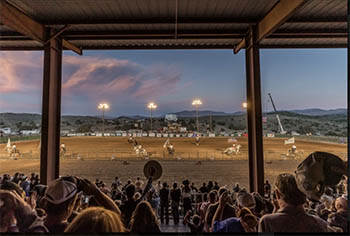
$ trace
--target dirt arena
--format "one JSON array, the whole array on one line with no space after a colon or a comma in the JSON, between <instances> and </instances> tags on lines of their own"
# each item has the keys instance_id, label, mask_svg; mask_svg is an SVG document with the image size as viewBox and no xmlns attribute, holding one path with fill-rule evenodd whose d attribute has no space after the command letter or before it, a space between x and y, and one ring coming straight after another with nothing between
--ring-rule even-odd
<instances>
[{"instance_id":1,"label":"dirt arena","mask_svg":"<svg viewBox=\"0 0 350 236\"><path fill-rule=\"evenodd\" d=\"M174 157L168 155L163 147L166 138L135 138L150 154L150 159L157 159L162 163L163 169L162 181L181 181L187 178L197 184L210 180L216 180L221 184L232 185L239 181L243 186L248 186L248 149L246 137L239 137L236 144L242 145L240 154L227 156L222 152L233 144L228 142L228 137L202 138L200 146L196 147L194 138L172 138L171 141L175 148L176 153ZM126 137L72 137L60 139L65 144L67 151L61 161L60 170L60 175L76 175L92 179L101 179L110 184L115 176L119 176L124 183L130 177L143 176L143 167L146 160L136 156ZM295 144L300 153L297 160L290 158L282 158L291 146L284 143L285 138L264 138L265 178L273 182L276 175L283 172L293 173L299 162L312 152L317 151L324 151L333 153L345 159L347 151L347 146L343 144L297 140ZM5 144L0 144L0 174L7 173L23 172L27 174L34 172L39 173L39 140L33 141L16 142L17 149L22 153L22 160L10 160L4 151ZM128 165L123 164L123 160L128 160ZM201 166L195 163L201 159ZM77 160L78 155L82 160Z\"/></svg>"}]
</instances>

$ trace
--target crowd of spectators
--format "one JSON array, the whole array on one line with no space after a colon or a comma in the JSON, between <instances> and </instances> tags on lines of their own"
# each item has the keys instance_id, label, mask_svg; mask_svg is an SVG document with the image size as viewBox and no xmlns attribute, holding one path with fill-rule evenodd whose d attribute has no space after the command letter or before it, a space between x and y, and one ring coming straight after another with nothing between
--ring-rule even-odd
<instances>
[{"instance_id":1,"label":"crowd of spectators","mask_svg":"<svg viewBox=\"0 0 350 236\"><path fill-rule=\"evenodd\" d=\"M213 180L198 186L189 180L171 183L158 181L142 180L139 176L135 179L129 179L124 185L117 176L109 188L102 180L96 179L95 184L87 179L71 176L65 176L53 181L47 186L40 184L39 176L33 173L28 178L25 174L16 173L12 176L6 174L0 177L0 232L46 232L58 234L63 232L74 233L93 233L116 232L147 233L160 233L162 224L186 225L192 233L213 232L224 232L228 233L245 232L349 232L348 217L348 198L345 177L338 186L327 188L319 201L313 201L309 199L298 189L294 175L288 174L280 174L277 178L273 187L266 180L263 196L256 192L250 193L238 183L231 187L223 186Z\"/></svg>"}]
</instances>

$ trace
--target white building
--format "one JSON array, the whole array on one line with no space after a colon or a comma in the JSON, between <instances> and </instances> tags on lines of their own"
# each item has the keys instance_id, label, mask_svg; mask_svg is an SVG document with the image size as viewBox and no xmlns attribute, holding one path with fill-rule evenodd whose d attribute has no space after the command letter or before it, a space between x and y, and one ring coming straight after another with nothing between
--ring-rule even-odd
<instances>
[{"instance_id":1,"label":"white building","mask_svg":"<svg viewBox=\"0 0 350 236\"><path fill-rule=\"evenodd\" d=\"M23 135L35 135L40 134L40 130L38 129L34 129L32 130L23 130L19 132Z\"/></svg>"},{"instance_id":2,"label":"white building","mask_svg":"<svg viewBox=\"0 0 350 236\"><path fill-rule=\"evenodd\" d=\"M301 134L295 131L291 131L291 135L294 136L299 136Z\"/></svg>"},{"instance_id":3,"label":"white building","mask_svg":"<svg viewBox=\"0 0 350 236\"><path fill-rule=\"evenodd\" d=\"M187 128L185 127L180 127L180 132L187 132Z\"/></svg>"},{"instance_id":4,"label":"white building","mask_svg":"<svg viewBox=\"0 0 350 236\"><path fill-rule=\"evenodd\" d=\"M11 128L7 127L3 128L0 128L0 131L2 131L2 133L7 134L11 134Z\"/></svg>"},{"instance_id":5,"label":"white building","mask_svg":"<svg viewBox=\"0 0 350 236\"><path fill-rule=\"evenodd\" d=\"M165 116L165 120L167 121L171 121L176 122L178 120L177 115L173 114L168 114L166 115Z\"/></svg>"}]
</instances>

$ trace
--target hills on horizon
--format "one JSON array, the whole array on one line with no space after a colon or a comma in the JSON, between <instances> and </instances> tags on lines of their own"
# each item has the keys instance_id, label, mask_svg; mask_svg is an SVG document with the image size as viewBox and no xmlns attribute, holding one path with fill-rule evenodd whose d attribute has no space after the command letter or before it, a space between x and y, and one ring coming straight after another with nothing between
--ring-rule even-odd
<instances>
[{"instance_id":1,"label":"hills on horizon","mask_svg":"<svg viewBox=\"0 0 350 236\"><path fill-rule=\"evenodd\" d=\"M315 109L303 109L305 110L287 111L279 111L278 113L285 130L289 132L295 131L301 134L311 133L320 135L346 137L347 135L347 116L346 109L333 109L329 110ZM199 111L199 121L201 129L206 130L211 119L214 132L226 132L241 131L246 129L246 117L244 112L227 113L223 112L203 111ZM10 127L13 131L30 130L40 128L41 124L41 114L19 113L0 113L0 128ZM85 130L101 130L102 122L101 116L61 115L61 130L80 132L88 132ZM126 130L135 129L135 124L142 124L146 131L150 126L149 117L137 116L120 116L115 118L105 117L105 130ZM195 111L183 111L172 114L178 114L178 123L190 130L195 130ZM273 112L268 112L263 114L267 121L263 124L264 132L278 132L279 128L277 123L276 114ZM153 127L159 129L168 125L163 116L153 118ZM208 116L212 114L212 119Z\"/></svg>"},{"instance_id":2,"label":"hills on horizon","mask_svg":"<svg viewBox=\"0 0 350 236\"><path fill-rule=\"evenodd\" d=\"M295 113L300 115L313 116L341 115L347 115L347 108L326 109L314 108L309 109L303 109L285 110L281 110L277 112L280 113L287 112L291 113ZM231 113L216 111L206 110L202 110L197 112L199 117L208 116L225 116L240 115L245 114L244 110ZM196 110L184 110L179 112L167 113L170 114L174 114L180 117L196 117ZM105 116L106 119L124 118L123 117L134 119L139 119L148 118L148 116L136 115L123 115L121 116ZM41 115L37 113L20 113L8 112L0 113L0 116L4 114L11 114L22 115L28 118L38 116L40 117ZM62 115L62 117L92 117L90 118L101 117L98 115ZM274 111L263 112L269 114L274 113ZM158 118L166 116L165 115L161 115L159 116L153 116ZM1 116L0 119L1 121Z\"/></svg>"},{"instance_id":3,"label":"hills on horizon","mask_svg":"<svg viewBox=\"0 0 350 236\"><path fill-rule=\"evenodd\" d=\"M343 108L331 109L325 110L327 109L314 108L310 108L312 109L302 109L286 110L282 110L278 111L278 113L283 112L287 112L294 113L302 115L314 116L335 115L346 115L347 113L347 109ZM241 111L230 113L205 110L206 111L200 111L198 112L198 116L211 116L209 115L216 116L239 115L244 114L246 113L242 111ZM172 114L176 114L179 117L195 117L196 115L196 111L192 110L188 111L189 110L184 110L184 111L172 113ZM274 113L274 111L268 111L267 114Z\"/></svg>"}]
</instances>

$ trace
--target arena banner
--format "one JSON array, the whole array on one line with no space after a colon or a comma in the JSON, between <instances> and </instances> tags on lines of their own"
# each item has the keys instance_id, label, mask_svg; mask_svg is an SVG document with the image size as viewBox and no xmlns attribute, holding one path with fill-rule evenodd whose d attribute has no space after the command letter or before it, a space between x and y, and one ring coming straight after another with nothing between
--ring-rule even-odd
<instances>
[{"instance_id":1,"label":"arena banner","mask_svg":"<svg viewBox=\"0 0 350 236\"><path fill-rule=\"evenodd\" d=\"M237 139L233 138L229 138L228 141L230 143L236 143L237 141Z\"/></svg>"},{"instance_id":2,"label":"arena banner","mask_svg":"<svg viewBox=\"0 0 350 236\"><path fill-rule=\"evenodd\" d=\"M144 137L147 137L148 135L148 133L142 133L143 138Z\"/></svg>"},{"instance_id":3,"label":"arena banner","mask_svg":"<svg viewBox=\"0 0 350 236\"><path fill-rule=\"evenodd\" d=\"M169 134L165 133L164 132L163 137L168 137L168 135Z\"/></svg>"},{"instance_id":4,"label":"arena banner","mask_svg":"<svg viewBox=\"0 0 350 236\"><path fill-rule=\"evenodd\" d=\"M169 136L169 137L173 138L171 137L174 137L174 134L170 133Z\"/></svg>"},{"instance_id":5,"label":"arena banner","mask_svg":"<svg viewBox=\"0 0 350 236\"><path fill-rule=\"evenodd\" d=\"M142 137L142 133L137 133L137 137Z\"/></svg>"},{"instance_id":6,"label":"arena banner","mask_svg":"<svg viewBox=\"0 0 350 236\"><path fill-rule=\"evenodd\" d=\"M122 137L126 137L127 135L127 133L122 133Z\"/></svg>"},{"instance_id":7,"label":"arena banner","mask_svg":"<svg viewBox=\"0 0 350 236\"><path fill-rule=\"evenodd\" d=\"M155 133L149 133L149 137L155 137L156 136Z\"/></svg>"},{"instance_id":8,"label":"arena banner","mask_svg":"<svg viewBox=\"0 0 350 236\"><path fill-rule=\"evenodd\" d=\"M105 133L104 136L111 136L110 133Z\"/></svg>"},{"instance_id":9,"label":"arena banner","mask_svg":"<svg viewBox=\"0 0 350 236\"><path fill-rule=\"evenodd\" d=\"M180 134L176 134L176 137L180 137L181 135Z\"/></svg>"},{"instance_id":10,"label":"arena banner","mask_svg":"<svg viewBox=\"0 0 350 236\"><path fill-rule=\"evenodd\" d=\"M215 133L211 133L210 132L209 137L215 137Z\"/></svg>"},{"instance_id":11,"label":"arena banner","mask_svg":"<svg viewBox=\"0 0 350 236\"><path fill-rule=\"evenodd\" d=\"M267 137L270 138L274 138L275 136L275 134L273 133L267 133Z\"/></svg>"},{"instance_id":12,"label":"arena banner","mask_svg":"<svg viewBox=\"0 0 350 236\"><path fill-rule=\"evenodd\" d=\"M193 137L194 134L193 133L189 133L188 136L189 137Z\"/></svg>"},{"instance_id":13,"label":"arena banner","mask_svg":"<svg viewBox=\"0 0 350 236\"><path fill-rule=\"evenodd\" d=\"M162 134L158 133L157 132L157 137L162 137Z\"/></svg>"},{"instance_id":14,"label":"arena banner","mask_svg":"<svg viewBox=\"0 0 350 236\"><path fill-rule=\"evenodd\" d=\"M293 137L289 139L284 141L284 143L285 145L290 144L294 144L295 142L295 138Z\"/></svg>"},{"instance_id":15,"label":"arena banner","mask_svg":"<svg viewBox=\"0 0 350 236\"><path fill-rule=\"evenodd\" d=\"M133 138L134 137L137 137L137 133L132 133Z\"/></svg>"}]
</instances>

